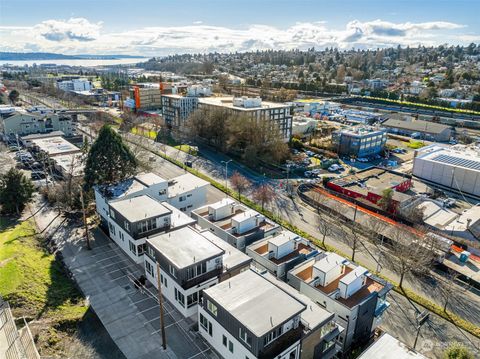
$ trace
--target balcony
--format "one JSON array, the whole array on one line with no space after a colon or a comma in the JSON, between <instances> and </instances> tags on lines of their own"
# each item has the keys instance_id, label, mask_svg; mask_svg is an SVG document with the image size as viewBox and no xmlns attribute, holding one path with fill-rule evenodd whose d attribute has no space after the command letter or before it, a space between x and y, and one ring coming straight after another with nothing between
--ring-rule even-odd
<instances>
[{"instance_id":1,"label":"balcony","mask_svg":"<svg viewBox=\"0 0 480 359\"><path fill-rule=\"evenodd\" d=\"M186 279L182 280L179 284L183 287L182 288L186 290L202 283L210 279L217 277L221 275L223 271L223 267L221 265L219 268L215 268L214 270L207 272L197 277L190 279Z\"/></svg>"},{"instance_id":2,"label":"balcony","mask_svg":"<svg viewBox=\"0 0 480 359\"><path fill-rule=\"evenodd\" d=\"M304 329L303 325L300 324L296 329L293 329L284 334L265 347L262 351L259 352L258 357L260 359L269 359L274 358L293 345L293 344L301 339Z\"/></svg>"}]
</instances>

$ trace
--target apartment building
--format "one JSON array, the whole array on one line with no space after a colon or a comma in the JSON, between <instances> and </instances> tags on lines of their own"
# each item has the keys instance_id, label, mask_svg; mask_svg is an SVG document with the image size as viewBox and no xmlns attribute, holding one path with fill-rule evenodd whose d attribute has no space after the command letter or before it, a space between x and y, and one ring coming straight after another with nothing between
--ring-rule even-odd
<instances>
[{"instance_id":1,"label":"apartment building","mask_svg":"<svg viewBox=\"0 0 480 359\"><path fill-rule=\"evenodd\" d=\"M229 198L226 198L218 202L201 207L191 212L191 216L195 219L201 228L210 230L219 237L241 251L245 251L246 247L252 243L258 240L277 233L281 231L281 227L276 223L270 220L263 215Z\"/></svg>"},{"instance_id":2,"label":"apartment building","mask_svg":"<svg viewBox=\"0 0 480 359\"><path fill-rule=\"evenodd\" d=\"M378 154L384 149L387 139L387 135L385 130L366 127L362 127L358 128L354 128L332 132L332 143L339 155L344 155L362 158Z\"/></svg>"},{"instance_id":3,"label":"apartment building","mask_svg":"<svg viewBox=\"0 0 480 359\"><path fill-rule=\"evenodd\" d=\"M139 195L139 196L112 201L108 203L108 232L110 237L131 259L137 263L142 263L144 260L144 255L146 248L146 238L156 234L166 232L193 224L194 220L166 202L160 202L147 195Z\"/></svg>"},{"instance_id":4,"label":"apartment building","mask_svg":"<svg viewBox=\"0 0 480 359\"><path fill-rule=\"evenodd\" d=\"M386 300L387 293L392 289L392 285L374 276L366 269L351 262L335 253L322 253L298 265L287 273L287 282L302 293L306 295L325 309L335 314L335 321L346 330L341 334L339 339L342 343L342 351L346 352L352 348L368 341L381 321L383 313L387 310L390 304Z\"/></svg>"},{"instance_id":5,"label":"apartment building","mask_svg":"<svg viewBox=\"0 0 480 359\"><path fill-rule=\"evenodd\" d=\"M57 84L57 88L64 91L90 91L92 87L92 86L91 82L86 79L71 79L73 80L68 80L58 81Z\"/></svg>"},{"instance_id":6,"label":"apartment building","mask_svg":"<svg viewBox=\"0 0 480 359\"><path fill-rule=\"evenodd\" d=\"M226 243L208 231L199 231L191 227L185 227L164 234L151 236L146 240L147 246L145 260L145 269L146 277L158 290L157 263L160 267L160 280L162 287L162 294L186 317L197 316L197 304L202 296L202 290L248 269L251 261L249 257Z\"/></svg>"},{"instance_id":7,"label":"apartment building","mask_svg":"<svg viewBox=\"0 0 480 359\"><path fill-rule=\"evenodd\" d=\"M167 94L162 96L162 109L163 117L167 125L171 128L182 128L185 124L185 122L193 111L198 108L198 98L192 96L186 97L181 95L175 94Z\"/></svg>"},{"instance_id":8,"label":"apartment building","mask_svg":"<svg viewBox=\"0 0 480 359\"><path fill-rule=\"evenodd\" d=\"M255 267L266 269L276 277L280 279L285 279L288 271L298 264L320 253L309 241L288 230L282 230L280 233L255 242L246 248L246 254L255 260Z\"/></svg>"},{"instance_id":9,"label":"apartment building","mask_svg":"<svg viewBox=\"0 0 480 359\"><path fill-rule=\"evenodd\" d=\"M5 136L10 136L15 135L24 136L32 134L48 133L56 131L62 131L66 137L74 135L75 127L72 117L59 113L30 113L17 111L15 112L0 116L0 132Z\"/></svg>"},{"instance_id":10,"label":"apartment building","mask_svg":"<svg viewBox=\"0 0 480 359\"><path fill-rule=\"evenodd\" d=\"M198 99L198 108L209 110L221 109L237 117L246 117L254 120L268 123L272 130L280 131L279 132L285 141L289 141L292 135L292 117L290 114L290 107L286 104L262 101L260 97L255 98L243 97L207 97Z\"/></svg>"},{"instance_id":11,"label":"apartment building","mask_svg":"<svg viewBox=\"0 0 480 359\"><path fill-rule=\"evenodd\" d=\"M96 204L96 210L104 227L108 224L108 216L109 210L108 203L120 199L129 198L141 195L147 195L155 199L160 202L166 201L176 208L188 214L193 209L203 205L206 201L206 193L209 183L191 174L187 174L179 176L168 181L153 173L143 173L134 176L119 183L107 186L95 186L94 189Z\"/></svg>"},{"instance_id":12,"label":"apartment building","mask_svg":"<svg viewBox=\"0 0 480 359\"><path fill-rule=\"evenodd\" d=\"M208 343L224 358L276 358L285 359L308 358L331 358L335 350L335 339L340 332L340 328L333 322L334 315L321 308L310 301L311 309L293 294L294 288L289 289L287 284L281 282L269 274L263 275L251 270L249 270L203 291L203 297L198 309L199 332ZM305 352L303 353L302 344L305 344Z\"/></svg>"}]
</instances>

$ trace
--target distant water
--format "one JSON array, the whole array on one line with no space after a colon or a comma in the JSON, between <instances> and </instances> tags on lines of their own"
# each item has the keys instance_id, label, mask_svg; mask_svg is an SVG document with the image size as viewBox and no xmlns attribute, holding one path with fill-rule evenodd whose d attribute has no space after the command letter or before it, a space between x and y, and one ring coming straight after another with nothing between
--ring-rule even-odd
<instances>
[{"instance_id":1,"label":"distant water","mask_svg":"<svg viewBox=\"0 0 480 359\"><path fill-rule=\"evenodd\" d=\"M149 59L145 58L121 58L117 59L110 59L106 60L98 59L74 59L40 60L17 61L7 60L0 60L0 65L9 64L17 66L24 66L26 65L31 66L34 64L40 65L41 64L54 64L59 65L82 66L86 67L101 66L115 65L128 64L135 64L141 62L145 62Z\"/></svg>"}]
</instances>

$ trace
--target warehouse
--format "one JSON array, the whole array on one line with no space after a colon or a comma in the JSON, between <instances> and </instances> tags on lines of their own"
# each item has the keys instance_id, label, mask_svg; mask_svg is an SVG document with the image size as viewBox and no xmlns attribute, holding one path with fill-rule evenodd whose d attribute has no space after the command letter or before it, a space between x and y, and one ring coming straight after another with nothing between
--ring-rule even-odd
<instances>
[{"instance_id":1,"label":"warehouse","mask_svg":"<svg viewBox=\"0 0 480 359\"><path fill-rule=\"evenodd\" d=\"M480 196L480 150L475 147L470 147L458 145L449 147L436 144L424 147L416 151L414 160L413 175L419 178L471 195Z\"/></svg>"},{"instance_id":2,"label":"warehouse","mask_svg":"<svg viewBox=\"0 0 480 359\"><path fill-rule=\"evenodd\" d=\"M389 119L382 123L382 127L387 128L388 132L401 135L410 136L419 138L441 142L448 142L450 139L452 134L452 130L450 126L437 123L419 120L411 120Z\"/></svg>"}]
</instances>

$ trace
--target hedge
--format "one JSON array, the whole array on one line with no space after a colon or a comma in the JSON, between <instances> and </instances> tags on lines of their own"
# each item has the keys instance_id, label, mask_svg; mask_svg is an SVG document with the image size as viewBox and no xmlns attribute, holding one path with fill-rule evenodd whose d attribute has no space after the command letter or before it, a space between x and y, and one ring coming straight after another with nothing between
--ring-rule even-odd
<instances>
[{"instance_id":1,"label":"hedge","mask_svg":"<svg viewBox=\"0 0 480 359\"><path fill-rule=\"evenodd\" d=\"M455 314L449 312L445 312L442 307L408 289L401 288L397 283L382 275L377 276L391 283L394 287L395 291L443 318L460 328L477 337L480 338L480 328L472 323L467 321ZM321 241L313 236L301 230L278 216L274 215L271 211L261 209L261 206L257 204L245 196L241 195L239 201L244 204L262 214L273 221L304 238L309 240L317 246L323 248L327 251L336 253L351 260L351 256L346 254L331 246L326 244L322 245ZM127 141L135 144L155 154L206 181L221 191L237 199L239 195L231 189L226 187L220 183L206 175L196 170L185 165L181 162L162 153L151 149L143 145L139 144L127 139ZM374 273L375 271L368 267L361 264L371 272Z\"/></svg>"}]
</instances>

